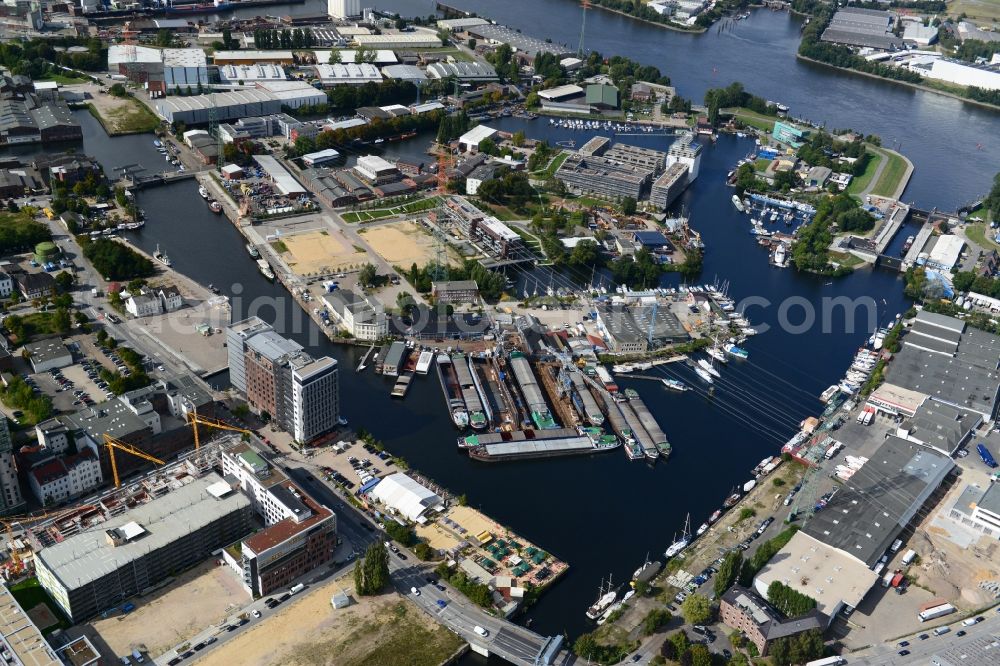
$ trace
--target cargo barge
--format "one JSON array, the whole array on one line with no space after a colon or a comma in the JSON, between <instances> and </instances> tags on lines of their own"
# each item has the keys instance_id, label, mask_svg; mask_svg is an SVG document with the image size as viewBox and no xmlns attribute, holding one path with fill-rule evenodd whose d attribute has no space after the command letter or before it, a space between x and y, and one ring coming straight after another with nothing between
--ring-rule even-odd
<instances>
[{"instance_id":1,"label":"cargo barge","mask_svg":"<svg viewBox=\"0 0 1000 666\"><path fill-rule=\"evenodd\" d=\"M572 392L573 403L581 417L583 419L592 425L598 427L602 426L605 420L604 416L580 373L575 371L570 373L573 391Z\"/></svg>"},{"instance_id":2,"label":"cargo barge","mask_svg":"<svg viewBox=\"0 0 1000 666\"><path fill-rule=\"evenodd\" d=\"M672 447L656 421L636 391L632 389L626 389L625 394L628 400L629 405L635 413L652 440L653 444L662 458L668 458L672 451Z\"/></svg>"},{"instance_id":3,"label":"cargo barge","mask_svg":"<svg viewBox=\"0 0 1000 666\"><path fill-rule=\"evenodd\" d=\"M603 411L614 433L622 441L627 457L631 460L645 459L645 453L642 447L636 440L632 431L618 406L608 393L599 391L600 401L603 407Z\"/></svg>"},{"instance_id":4,"label":"cargo barge","mask_svg":"<svg viewBox=\"0 0 1000 666\"><path fill-rule=\"evenodd\" d=\"M562 439L581 436L576 428L560 428L552 430L541 431L530 429L491 433L473 434L457 438L458 447L462 449L471 449L480 446L509 442L532 441L550 439Z\"/></svg>"},{"instance_id":5,"label":"cargo barge","mask_svg":"<svg viewBox=\"0 0 1000 666\"><path fill-rule=\"evenodd\" d=\"M467 358L463 353L457 352L452 354L451 359L468 415L471 427L477 430L482 430L488 426L488 421L483 408L483 403L478 389L473 379L471 368Z\"/></svg>"},{"instance_id":6,"label":"cargo barge","mask_svg":"<svg viewBox=\"0 0 1000 666\"><path fill-rule=\"evenodd\" d=\"M469 420L461 390L450 359L446 353L439 353L435 364L443 393L450 415L455 426L462 429L468 426Z\"/></svg>"},{"instance_id":7,"label":"cargo barge","mask_svg":"<svg viewBox=\"0 0 1000 666\"><path fill-rule=\"evenodd\" d=\"M656 447L652 437L645 428L640 419L628 402L620 401L617 405L637 442L641 447L647 459L655 460L659 457L659 453Z\"/></svg>"},{"instance_id":8,"label":"cargo barge","mask_svg":"<svg viewBox=\"0 0 1000 666\"><path fill-rule=\"evenodd\" d=\"M498 462L556 457L612 451L621 445L614 436L605 436L594 439L587 435L576 435L572 437L534 439L527 439L519 441L508 441L481 445L468 450L470 458L484 462Z\"/></svg>"},{"instance_id":9,"label":"cargo barge","mask_svg":"<svg viewBox=\"0 0 1000 666\"><path fill-rule=\"evenodd\" d=\"M558 428L527 359L521 352L515 352L510 353L509 366L525 400L525 406L535 426L542 431Z\"/></svg>"}]
</instances>

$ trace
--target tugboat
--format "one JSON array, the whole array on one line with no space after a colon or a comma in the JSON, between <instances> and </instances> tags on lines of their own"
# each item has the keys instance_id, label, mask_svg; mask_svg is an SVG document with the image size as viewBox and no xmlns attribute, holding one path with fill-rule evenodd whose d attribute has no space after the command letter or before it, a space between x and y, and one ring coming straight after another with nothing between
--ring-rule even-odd
<instances>
[{"instance_id":1,"label":"tugboat","mask_svg":"<svg viewBox=\"0 0 1000 666\"><path fill-rule=\"evenodd\" d=\"M223 211L223 207L219 202L215 200L211 200L209 203L209 207L212 212L216 214L221 214Z\"/></svg>"},{"instance_id":2,"label":"tugboat","mask_svg":"<svg viewBox=\"0 0 1000 666\"><path fill-rule=\"evenodd\" d=\"M160 250L158 243L155 251L153 254L153 258L168 267L172 265L170 260L168 256Z\"/></svg>"}]
</instances>

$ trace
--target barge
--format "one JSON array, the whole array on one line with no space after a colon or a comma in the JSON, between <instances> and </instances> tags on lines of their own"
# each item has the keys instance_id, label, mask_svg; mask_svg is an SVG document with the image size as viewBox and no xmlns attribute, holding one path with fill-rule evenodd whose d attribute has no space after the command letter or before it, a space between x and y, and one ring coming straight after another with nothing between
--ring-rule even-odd
<instances>
[{"instance_id":1,"label":"barge","mask_svg":"<svg viewBox=\"0 0 1000 666\"><path fill-rule=\"evenodd\" d=\"M575 371L570 373L573 392L572 391L573 403L581 417L593 426L599 427L603 425L605 419L594 398L580 373Z\"/></svg>"},{"instance_id":2,"label":"barge","mask_svg":"<svg viewBox=\"0 0 1000 666\"><path fill-rule=\"evenodd\" d=\"M509 355L509 366L524 398L526 408L535 426L541 430L550 430L558 427L527 359L521 352L514 352Z\"/></svg>"},{"instance_id":3,"label":"barge","mask_svg":"<svg viewBox=\"0 0 1000 666\"><path fill-rule=\"evenodd\" d=\"M469 417L458 381L453 368L451 360L446 353L439 353L435 364L445 400L454 425L462 430L469 425Z\"/></svg>"},{"instance_id":4,"label":"barge","mask_svg":"<svg viewBox=\"0 0 1000 666\"><path fill-rule=\"evenodd\" d=\"M671 454L672 448L664 433L636 391L632 389L626 389L625 394L628 399L628 403L650 436L655 447L661 457L666 459Z\"/></svg>"},{"instance_id":5,"label":"barge","mask_svg":"<svg viewBox=\"0 0 1000 666\"><path fill-rule=\"evenodd\" d=\"M572 437L550 438L503 442L482 445L468 450L470 458L485 462L499 462L515 460L535 459L605 452L618 448L621 444L612 436L601 437L596 442L588 435L576 435Z\"/></svg>"},{"instance_id":6,"label":"barge","mask_svg":"<svg viewBox=\"0 0 1000 666\"><path fill-rule=\"evenodd\" d=\"M488 421L483 408L483 402L472 376L472 372L467 359L463 353L457 352L451 355L452 364L468 414L471 427L477 430L482 430L488 426Z\"/></svg>"}]
</instances>

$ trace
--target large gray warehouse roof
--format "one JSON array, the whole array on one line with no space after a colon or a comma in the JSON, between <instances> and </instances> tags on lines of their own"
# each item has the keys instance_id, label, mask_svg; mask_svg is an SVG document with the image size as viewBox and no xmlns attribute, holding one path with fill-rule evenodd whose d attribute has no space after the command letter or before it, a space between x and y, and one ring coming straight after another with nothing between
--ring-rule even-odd
<instances>
[{"instance_id":1,"label":"large gray warehouse roof","mask_svg":"<svg viewBox=\"0 0 1000 666\"><path fill-rule=\"evenodd\" d=\"M183 537L250 505L249 499L241 493L232 491L219 498L209 492L209 487L219 483L228 486L217 474L211 473L146 504L141 505L90 530L73 536L55 545L42 549L36 555L42 565L53 573L67 589L75 589L90 584L159 549L166 547ZM144 533L117 547L110 544L106 531L135 522L143 529Z\"/></svg>"},{"instance_id":2,"label":"large gray warehouse roof","mask_svg":"<svg viewBox=\"0 0 1000 666\"><path fill-rule=\"evenodd\" d=\"M862 561L870 566L878 560L902 529L906 527L955 465L949 457L915 443L892 436L888 439L833 497L827 506L812 517L803 529L805 533Z\"/></svg>"}]
</instances>

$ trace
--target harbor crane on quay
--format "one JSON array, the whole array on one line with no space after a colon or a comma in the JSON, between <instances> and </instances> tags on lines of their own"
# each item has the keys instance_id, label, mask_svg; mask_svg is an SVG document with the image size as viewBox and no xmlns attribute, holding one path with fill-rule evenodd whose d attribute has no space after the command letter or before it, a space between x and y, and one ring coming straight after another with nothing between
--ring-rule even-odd
<instances>
[{"instance_id":1,"label":"harbor crane on quay","mask_svg":"<svg viewBox=\"0 0 1000 666\"><path fill-rule=\"evenodd\" d=\"M195 412L188 412L188 422L192 429L194 438L195 450L198 450L200 446L199 424L204 426L221 430L236 432L246 435L255 435L254 431L237 426L232 425L218 419L200 416Z\"/></svg>"},{"instance_id":2,"label":"harbor crane on quay","mask_svg":"<svg viewBox=\"0 0 1000 666\"><path fill-rule=\"evenodd\" d=\"M121 484L116 461L115 450L121 451L161 466L167 463L127 443L115 439L105 433L104 438L110 460L115 488L120 488Z\"/></svg>"}]
</instances>

